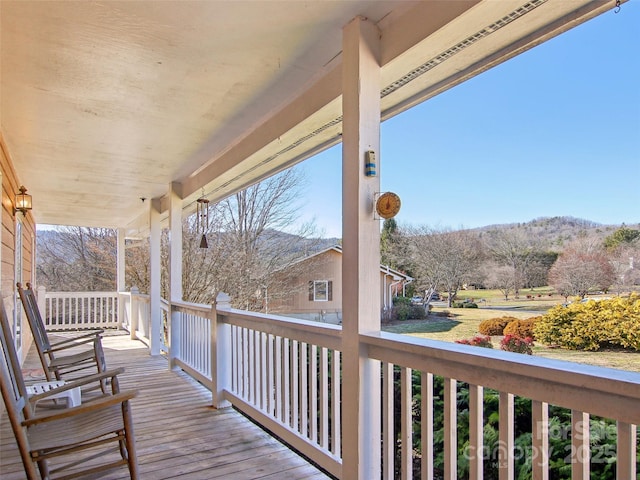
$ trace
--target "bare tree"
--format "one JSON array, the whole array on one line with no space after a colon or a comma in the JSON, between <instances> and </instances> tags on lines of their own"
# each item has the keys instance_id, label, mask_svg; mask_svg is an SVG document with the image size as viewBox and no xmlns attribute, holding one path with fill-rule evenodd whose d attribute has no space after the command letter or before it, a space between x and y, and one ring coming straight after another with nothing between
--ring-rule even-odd
<instances>
[{"instance_id":1,"label":"bare tree","mask_svg":"<svg viewBox=\"0 0 640 480\"><path fill-rule=\"evenodd\" d=\"M39 282L47 288L62 291L114 291L116 286L116 235L114 230L102 228L70 227L62 227L57 232L57 241L46 241L45 237L38 237L37 260L37 271Z\"/></svg>"},{"instance_id":2,"label":"bare tree","mask_svg":"<svg viewBox=\"0 0 640 480\"><path fill-rule=\"evenodd\" d=\"M609 261L606 254L592 245L579 242L574 242L562 253L551 269L549 275L550 283L558 292L566 297L570 295L577 295L583 298L592 290L607 290L615 280L614 270Z\"/></svg>"},{"instance_id":3,"label":"bare tree","mask_svg":"<svg viewBox=\"0 0 640 480\"><path fill-rule=\"evenodd\" d=\"M487 284L490 288L494 288L500 290L504 296L505 300L508 300L510 293L515 291L514 279L516 278L513 271L513 267L503 265L501 266L493 264L489 271L487 278Z\"/></svg>"},{"instance_id":4,"label":"bare tree","mask_svg":"<svg viewBox=\"0 0 640 480\"><path fill-rule=\"evenodd\" d=\"M486 243L487 249L492 257L498 264L509 266L513 275L512 283L516 299L520 291L529 275L529 270L534 262L535 257L534 253L538 250L532 239L521 230L490 231Z\"/></svg>"},{"instance_id":5,"label":"bare tree","mask_svg":"<svg viewBox=\"0 0 640 480\"><path fill-rule=\"evenodd\" d=\"M150 279L150 270L149 241L147 237L143 239L125 240L125 255L126 273L125 277L126 289L135 287L142 293L149 293Z\"/></svg>"},{"instance_id":6,"label":"bare tree","mask_svg":"<svg viewBox=\"0 0 640 480\"><path fill-rule=\"evenodd\" d=\"M419 286L425 290L433 291L439 289L446 291L448 295L448 301L450 307L458 291L468 278L472 277L478 267L481 256L481 246L476 235L467 230L436 230L426 226L415 228L409 228L404 231L405 238L410 248L410 253L414 266Z\"/></svg>"},{"instance_id":7,"label":"bare tree","mask_svg":"<svg viewBox=\"0 0 640 480\"><path fill-rule=\"evenodd\" d=\"M304 224L290 234L282 233L296 223L298 217L300 192L304 180L299 170L289 169L211 206L208 237L209 249L199 249L200 238L195 230L193 219L186 219L183 230L184 236L183 292L185 300L202 303L212 302L220 290L230 294L234 307L250 310L267 310L266 296L276 299L291 294L295 286L279 272L311 252L315 252L320 241L316 234L313 223Z\"/></svg>"},{"instance_id":8,"label":"bare tree","mask_svg":"<svg viewBox=\"0 0 640 480\"><path fill-rule=\"evenodd\" d=\"M226 225L219 209L210 210L210 228L207 234L209 248L200 248L201 235L197 228L194 216L189 217L183 221L183 274L182 278L183 298L187 301L198 303L211 303L220 291L230 292L233 283L234 267L238 262L238 251L235 247L233 236L225 231Z\"/></svg>"},{"instance_id":9,"label":"bare tree","mask_svg":"<svg viewBox=\"0 0 640 480\"><path fill-rule=\"evenodd\" d=\"M640 269L636 266L640 260L640 235L637 235L638 230L633 230L625 228L621 228L605 239L604 244L606 250L610 257L610 261L615 273L615 287L618 293L629 290L640 283Z\"/></svg>"}]
</instances>

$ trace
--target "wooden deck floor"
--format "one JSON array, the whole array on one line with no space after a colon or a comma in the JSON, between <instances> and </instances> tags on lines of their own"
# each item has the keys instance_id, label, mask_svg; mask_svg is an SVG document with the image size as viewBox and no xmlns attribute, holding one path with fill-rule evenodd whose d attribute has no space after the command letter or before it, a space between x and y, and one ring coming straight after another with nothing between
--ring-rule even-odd
<instances>
[{"instance_id":1,"label":"wooden deck floor","mask_svg":"<svg viewBox=\"0 0 640 480\"><path fill-rule=\"evenodd\" d=\"M252 479L312 479L317 480L330 478L233 409L214 410L211 406L211 396L209 391L181 371L168 371L166 359L159 357L151 357L142 343L130 341L126 335L111 335L104 338L108 368L125 367L126 371L121 380L121 389L137 389L139 393L132 403L138 459L142 478L151 480L170 479L231 479L235 480ZM21 480L25 477L13 435L9 426L6 413L2 412L0 427L0 477L4 480ZM128 471L124 468L99 478L115 479L128 478ZM31 352L24 369L28 373L36 364L37 358Z\"/></svg>"}]
</instances>

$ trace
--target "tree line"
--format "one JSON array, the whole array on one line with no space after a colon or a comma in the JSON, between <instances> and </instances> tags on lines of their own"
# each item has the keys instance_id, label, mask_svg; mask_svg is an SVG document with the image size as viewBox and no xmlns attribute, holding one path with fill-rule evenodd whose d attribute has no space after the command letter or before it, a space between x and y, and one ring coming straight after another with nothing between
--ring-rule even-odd
<instances>
[{"instance_id":1,"label":"tree line","mask_svg":"<svg viewBox=\"0 0 640 480\"><path fill-rule=\"evenodd\" d=\"M526 228L475 230L406 226L401 227L392 219L384 221L381 238L381 254L383 262L406 272L415 278L415 289L428 303L431 292L446 293L450 307L460 288L468 287L499 289L507 300L511 294L517 298L523 289L551 285L560 295L585 297L591 292L629 291L640 286L640 269L634 264L640 257L640 231L623 225L602 240L580 234L561 249L552 249L537 236L529 234Z\"/></svg>"}]
</instances>

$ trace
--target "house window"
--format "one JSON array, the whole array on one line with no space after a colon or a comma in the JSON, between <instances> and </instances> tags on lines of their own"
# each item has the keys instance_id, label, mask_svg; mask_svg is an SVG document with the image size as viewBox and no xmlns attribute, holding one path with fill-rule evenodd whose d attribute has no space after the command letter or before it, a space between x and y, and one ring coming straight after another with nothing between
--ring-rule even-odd
<instances>
[{"instance_id":1,"label":"house window","mask_svg":"<svg viewBox=\"0 0 640 480\"><path fill-rule=\"evenodd\" d=\"M309 301L332 301L332 281L324 280L318 280L314 281L309 281Z\"/></svg>"}]
</instances>

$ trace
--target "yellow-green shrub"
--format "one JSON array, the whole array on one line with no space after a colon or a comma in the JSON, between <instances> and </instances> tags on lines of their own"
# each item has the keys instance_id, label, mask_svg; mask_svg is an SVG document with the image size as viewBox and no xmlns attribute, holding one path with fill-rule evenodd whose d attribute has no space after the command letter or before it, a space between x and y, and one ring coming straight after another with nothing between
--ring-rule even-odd
<instances>
[{"instance_id":1,"label":"yellow-green shrub","mask_svg":"<svg viewBox=\"0 0 640 480\"><path fill-rule=\"evenodd\" d=\"M488 319L482 321L479 325L478 330L480 334L493 336L496 335L502 335L505 328L508 324L517 319L517 318L510 316L504 316L504 317Z\"/></svg>"},{"instance_id":2,"label":"yellow-green shrub","mask_svg":"<svg viewBox=\"0 0 640 480\"><path fill-rule=\"evenodd\" d=\"M503 333L505 335L514 335L521 338L532 337L530 338L535 339L534 328L535 323L541 319L541 316L537 316L526 319L515 319L505 326Z\"/></svg>"},{"instance_id":3,"label":"yellow-green shrub","mask_svg":"<svg viewBox=\"0 0 640 480\"><path fill-rule=\"evenodd\" d=\"M622 297L606 300L570 304L566 307L562 306L557 306L548 311L539 321L535 322L534 330L535 336L538 341L548 345L553 345L576 350L597 350L603 347L620 347L633 350L640 351L640 296L634 293L628 297Z\"/></svg>"}]
</instances>

